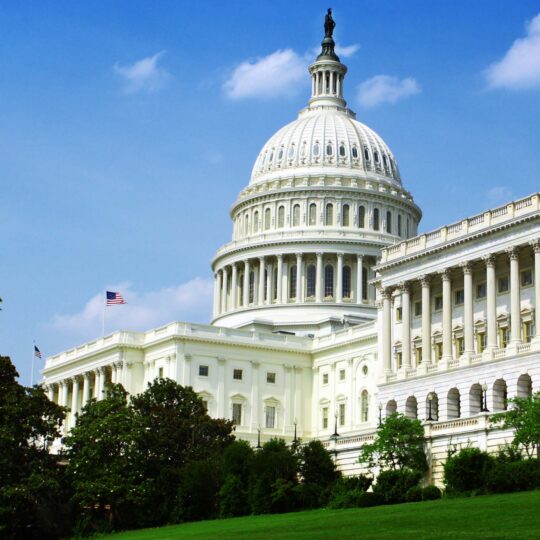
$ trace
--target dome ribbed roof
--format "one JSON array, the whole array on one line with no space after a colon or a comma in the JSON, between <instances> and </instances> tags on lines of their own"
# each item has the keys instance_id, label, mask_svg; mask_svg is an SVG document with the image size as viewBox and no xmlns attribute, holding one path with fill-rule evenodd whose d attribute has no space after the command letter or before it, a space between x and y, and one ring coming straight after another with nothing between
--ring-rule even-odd
<instances>
[{"instance_id":1,"label":"dome ribbed roof","mask_svg":"<svg viewBox=\"0 0 540 540\"><path fill-rule=\"evenodd\" d=\"M369 176L401 184L398 166L393 154L381 137L368 127L355 119L351 110L335 107L310 107L301 112L298 119L286 125L273 135L263 147L253 167L250 184L266 181L285 174L301 175L319 173L328 174Z\"/></svg>"}]
</instances>

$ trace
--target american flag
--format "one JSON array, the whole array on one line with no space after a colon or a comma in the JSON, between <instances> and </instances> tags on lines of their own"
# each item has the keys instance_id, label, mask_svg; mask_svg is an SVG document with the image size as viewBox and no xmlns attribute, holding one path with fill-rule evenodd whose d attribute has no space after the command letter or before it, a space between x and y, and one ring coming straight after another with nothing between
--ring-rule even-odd
<instances>
[{"instance_id":1,"label":"american flag","mask_svg":"<svg viewBox=\"0 0 540 540\"><path fill-rule=\"evenodd\" d=\"M106 291L106 305L108 306L110 305L125 304L127 303L119 292L116 292Z\"/></svg>"},{"instance_id":2,"label":"american flag","mask_svg":"<svg viewBox=\"0 0 540 540\"><path fill-rule=\"evenodd\" d=\"M34 356L40 359L42 358L42 354L38 347L35 344L34 347Z\"/></svg>"}]
</instances>

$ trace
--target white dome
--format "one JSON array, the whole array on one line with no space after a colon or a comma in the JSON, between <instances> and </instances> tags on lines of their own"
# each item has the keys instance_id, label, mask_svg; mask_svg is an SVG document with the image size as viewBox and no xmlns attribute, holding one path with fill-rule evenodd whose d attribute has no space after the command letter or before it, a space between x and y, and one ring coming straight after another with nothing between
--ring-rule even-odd
<instances>
[{"instance_id":1,"label":"white dome","mask_svg":"<svg viewBox=\"0 0 540 540\"><path fill-rule=\"evenodd\" d=\"M389 181L401 185L399 170L393 154L382 138L367 126L356 120L351 110L334 107L317 107L305 109L296 120L283 127L271 137L263 147L253 167L250 184L271 180L288 172L296 175L313 174L315 168L326 174L367 176Z\"/></svg>"}]
</instances>

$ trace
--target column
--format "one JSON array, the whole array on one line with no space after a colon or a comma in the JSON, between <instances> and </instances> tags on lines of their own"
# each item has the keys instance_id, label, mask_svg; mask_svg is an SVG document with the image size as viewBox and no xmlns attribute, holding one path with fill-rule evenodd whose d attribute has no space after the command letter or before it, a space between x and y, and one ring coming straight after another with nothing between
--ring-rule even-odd
<instances>
[{"instance_id":1,"label":"column","mask_svg":"<svg viewBox=\"0 0 540 540\"><path fill-rule=\"evenodd\" d=\"M535 330L534 341L540 341L540 240L536 240L533 244L534 256L534 272L535 316Z\"/></svg>"},{"instance_id":2,"label":"column","mask_svg":"<svg viewBox=\"0 0 540 540\"><path fill-rule=\"evenodd\" d=\"M334 75L335 75L333 71L331 71L330 74L330 89L329 94L332 95L334 94Z\"/></svg>"},{"instance_id":3,"label":"column","mask_svg":"<svg viewBox=\"0 0 540 540\"><path fill-rule=\"evenodd\" d=\"M227 300L228 276L228 272L226 267L224 267L223 270L223 275L222 296L221 310L223 314L224 313L227 312Z\"/></svg>"},{"instance_id":4,"label":"column","mask_svg":"<svg viewBox=\"0 0 540 540\"><path fill-rule=\"evenodd\" d=\"M344 253L337 253L337 280L336 303L343 303L343 261Z\"/></svg>"},{"instance_id":5,"label":"column","mask_svg":"<svg viewBox=\"0 0 540 540\"><path fill-rule=\"evenodd\" d=\"M520 301L519 261L519 254L517 248L510 248L508 252L510 260L510 302L511 306L510 320L511 330L510 341L513 345L521 342L521 324Z\"/></svg>"},{"instance_id":6,"label":"column","mask_svg":"<svg viewBox=\"0 0 540 540\"><path fill-rule=\"evenodd\" d=\"M111 382L112 384L116 384L117 382L117 372L116 365L114 362L111 366Z\"/></svg>"},{"instance_id":7,"label":"column","mask_svg":"<svg viewBox=\"0 0 540 540\"><path fill-rule=\"evenodd\" d=\"M214 316L218 316L221 312L221 291L222 279L221 272L217 270L216 275L216 286L214 298Z\"/></svg>"},{"instance_id":8,"label":"column","mask_svg":"<svg viewBox=\"0 0 540 540\"><path fill-rule=\"evenodd\" d=\"M83 375L83 404L82 402L83 407L87 404L90 398L90 373L86 371Z\"/></svg>"},{"instance_id":9,"label":"column","mask_svg":"<svg viewBox=\"0 0 540 540\"><path fill-rule=\"evenodd\" d=\"M464 279L464 351L466 356L474 354L474 331L473 308L472 268L470 262L466 262L462 264Z\"/></svg>"},{"instance_id":10,"label":"column","mask_svg":"<svg viewBox=\"0 0 540 540\"><path fill-rule=\"evenodd\" d=\"M323 296L323 290L322 267L322 253L317 251L316 258L316 298L316 302L318 303L322 302Z\"/></svg>"},{"instance_id":11,"label":"column","mask_svg":"<svg viewBox=\"0 0 540 540\"><path fill-rule=\"evenodd\" d=\"M259 281L259 267L255 265L254 264L253 271L254 276L253 283L253 305L258 305L259 301L258 289L260 288L258 287Z\"/></svg>"},{"instance_id":12,"label":"column","mask_svg":"<svg viewBox=\"0 0 540 540\"><path fill-rule=\"evenodd\" d=\"M60 393L59 391L60 399L60 405L64 407L67 407L68 403L68 388L69 380L68 380L61 381L60 385Z\"/></svg>"},{"instance_id":13,"label":"column","mask_svg":"<svg viewBox=\"0 0 540 540\"><path fill-rule=\"evenodd\" d=\"M99 382L98 397L97 399L100 400L104 398L105 397L104 392L106 376L106 371L104 367L103 368L99 368L100 374Z\"/></svg>"},{"instance_id":14,"label":"column","mask_svg":"<svg viewBox=\"0 0 540 540\"><path fill-rule=\"evenodd\" d=\"M356 300L357 304L363 304L363 259L362 255L357 255L357 275L356 296Z\"/></svg>"},{"instance_id":15,"label":"column","mask_svg":"<svg viewBox=\"0 0 540 540\"><path fill-rule=\"evenodd\" d=\"M258 290L258 305L264 305L265 282L265 257L259 257L259 279Z\"/></svg>"},{"instance_id":16,"label":"column","mask_svg":"<svg viewBox=\"0 0 540 540\"><path fill-rule=\"evenodd\" d=\"M272 304L273 302L274 287L273 278L274 265L272 264L268 264L267 269L267 304Z\"/></svg>"},{"instance_id":17,"label":"column","mask_svg":"<svg viewBox=\"0 0 540 540\"><path fill-rule=\"evenodd\" d=\"M451 286L451 273L449 269L445 269L442 273L443 311L442 315L443 337L443 361L449 362L452 358L452 309Z\"/></svg>"},{"instance_id":18,"label":"column","mask_svg":"<svg viewBox=\"0 0 540 540\"><path fill-rule=\"evenodd\" d=\"M387 288L382 290L381 294L382 298L383 319L382 332L382 344L383 366L384 372L391 372L391 303L392 293L391 289Z\"/></svg>"},{"instance_id":19,"label":"column","mask_svg":"<svg viewBox=\"0 0 540 540\"><path fill-rule=\"evenodd\" d=\"M410 290L410 284L406 282L401 285L401 290L402 296L401 300L402 310L402 365L404 370L411 369L411 313Z\"/></svg>"},{"instance_id":20,"label":"column","mask_svg":"<svg viewBox=\"0 0 540 540\"><path fill-rule=\"evenodd\" d=\"M283 255L278 253L277 258L277 304L283 303L282 302L283 268Z\"/></svg>"},{"instance_id":21,"label":"column","mask_svg":"<svg viewBox=\"0 0 540 540\"><path fill-rule=\"evenodd\" d=\"M303 272L302 253L297 253L296 256L296 303L300 303L303 302L303 289L302 285L303 277Z\"/></svg>"},{"instance_id":22,"label":"column","mask_svg":"<svg viewBox=\"0 0 540 540\"><path fill-rule=\"evenodd\" d=\"M79 381L79 377L73 377L72 392L71 415L70 423L71 427L75 426L76 422L76 417L78 410L78 401Z\"/></svg>"},{"instance_id":23,"label":"column","mask_svg":"<svg viewBox=\"0 0 540 540\"><path fill-rule=\"evenodd\" d=\"M282 295L282 303L289 303L289 270L290 266L287 260L284 260L282 274L283 272Z\"/></svg>"},{"instance_id":24,"label":"column","mask_svg":"<svg viewBox=\"0 0 540 540\"><path fill-rule=\"evenodd\" d=\"M47 394L49 401L53 402L54 400L54 388L52 384L49 384L47 387Z\"/></svg>"},{"instance_id":25,"label":"column","mask_svg":"<svg viewBox=\"0 0 540 540\"><path fill-rule=\"evenodd\" d=\"M116 384L124 384L124 380L123 376L124 370L124 362L125 361L121 360L116 363ZM124 353L123 349L120 354L123 359ZM170 376L170 373L168 373L167 376Z\"/></svg>"},{"instance_id":26,"label":"column","mask_svg":"<svg viewBox=\"0 0 540 540\"><path fill-rule=\"evenodd\" d=\"M237 264L233 262L232 267L232 271L231 294L231 310L235 310L237 307L237 285L238 271Z\"/></svg>"},{"instance_id":27,"label":"column","mask_svg":"<svg viewBox=\"0 0 540 540\"><path fill-rule=\"evenodd\" d=\"M487 337L487 347L488 351L492 351L497 348L497 336L496 313L496 289L495 266L495 258L492 254L484 258L486 265L486 301Z\"/></svg>"},{"instance_id":28,"label":"column","mask_svg":"<svg viewBox=\"0 0 540 540\"><path fill-rule=\"evenodd\" d=\"M422 314L422 360L423 364L427 365L431 364L431 311L430 288L430 276L426 275L421 278Z\"/></svg>"},{"instance_id":29,"label":"column","mask_svg":"<svg viewBox=\"0 0 540 540\"><path fill-rule=\"evenodd\" d=\"M250 264L249 259L245 261L244 266L244 273L243 296L243 306L248 308L249 304L249 284Z\"/></svg>"},{"instance_id":30,"label":"column","mask_svg":"<svg viewBox=\"0 0 540 540\"><path fill-rule=\"evenodd\" d=\"M94 371L94 398L97 400L101 399L100 398L99 392L100 386L101 373L99 368Z\"/></svg>"}]
</instances>

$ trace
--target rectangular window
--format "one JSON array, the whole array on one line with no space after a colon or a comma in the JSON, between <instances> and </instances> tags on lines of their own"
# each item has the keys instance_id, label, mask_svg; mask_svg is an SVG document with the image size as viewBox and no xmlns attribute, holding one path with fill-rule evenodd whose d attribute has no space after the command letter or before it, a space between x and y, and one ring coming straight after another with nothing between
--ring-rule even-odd
<instances>
[{"instance_id":1,"label":"rectangular window","mask_svg":"<svg viewBox=\"0 0 540 540\"><path fill-rule=\"evenodd\" d=\"M415 351L415 355L416 365L419 366L422 362L422 347L416 347Z\"/></svg>"},{"instance_id":2,"label":"rectangular window","mask_svg":"<svg viewBox=\"0 0 540 540\"><path fill-rule=\"evenodd\" d=\"M464 338L462 337L458 337L460 338L456 338L456 353L458 357L462 356L464 352Z\"/></svg>"},{"instance_id":3,"label":"rectangular window","mask_svg":"<svg viewBox=\"0 0 540 540\"><path fill-rule=\"evenodd\" d=\"M441 359L442 357L442 342L436 342L435 345L435 358L437 361Z\"/></svg>"},{"instance_id":4,"label":"rectangular window","mask_svg":"<svg viewBox=\"0 0 540 540\"><path fill-rule=\"evenodd\" d=\"M501 327L499 330L499 344L500 348L506 348L508 342L509 332L507 327Z\"/></svg>"},{"instance_id":5,"label":"rectangular window","mask_svg":"<svg viewBox=\"0 0 540 540\"><path fill-rule=\"evenodd\" d=\"M242 380L243 376L243 370L241 369L234 369L233 372L233 379L236 380Z\"/></svg>"},{"instance_id":6,"label":"rectangular window","mask_svg":"<svg viewBox=\"0 0 540 540\"><path fill-rule=\"evenodd\" d=\"M478 332L477 337L477 349L478 353L480 353L484 351L486 347L487 343L487 337L485 332Z\"/></svg>"},{"instance_id":7,"label":"rectangular window","mask_svg":"<svg viewBox=\"0 0 540 540\"><path fill-rule=\"evenodd\" d=\"M531 337L532 331L531 333L532 327L532 323L529 321L527 321L523 323L523 342L526 343L530 343L531 341Z\"/></svg>"},{"instance_id":8,"label":"rectangular window","mask_svg":"<svg viewBox=\"0 0 540 540\"><path fill-rule=\"evenodd\" d=\"M454 296L454 301L455 305L462 305L464 302L464 290L462 289L455 291Z\"/></svg>"},{"instance_id":9,"label":"rectangular window","mask_svg":"<svg viewBox=\"0 0 540 540\"><path fill-rule=\"evenodd\" d=\"M476 292L476 298L479 299L485 298L487 293L486 284L487 283L481 283L477 285Z\"/></svg>"},{"instance_id":10,"label":"rectangular window","mask_svg":"<svg viewBox=\"0 0 540 540\"><path fill-rule=\"evenodd\" d=\"M328 383L328 373L323 373L322 376L322 383L323 385L327 385Z\"/></svg>"},{"instance_id":11,"label":"rectangular window","mask_svg":"<svg viewBox=\"0 0 540 540\"><path fill-rule=\"evenodd\" d=\"M276 380L276 373L274 372L267 372L267 377L266 377L268 385L269 384L275 384Z\"/></svg>"},{"instance_id":12,"label":"rectangular window","mask_svg":"<svg viewBox=\"0 0 540 540\"><path fill-rule=\"evenodd\" d=\"M402 352L397 352L396 355L396 361L397 367L399 370L402 366Z\"/></svg>"},{"instance_id":13,"label":"rectangular window","mask_svg":"<svg viewBox=\"0 0 540 540\"><path fill-rule=\"evenodd\" d=\"M328 407L323 407L322 410L322 427L323 429L327 429L328 427Z\"/></svg>"},{"instance_id":14,"label":"rectangular window","mask_svg":"<svg viewBox=\"0 0 540 540\"><path fill-rule=\"evenodd\" d=\"M498 279L498 292L501 293L507 292L509 289L509 280L508 276L505 276Z\"/></svg>"},{"instance_id":15,"label":"rectangular window","mask_svg":"<svg viewBox=\"0 0 540 540\"><path fill-rule=\"evenodd\" d=\"M340 403L339 406L339 424L340 426L344 426L345 424L345 416L346 406L344 403Z\"/></svg>"},{"instance_id":16,"label":"rectangular window","mask_svg":"<svg viewBox=\"0 0 540 540\"><path fill-rule=\"evenodd\" d=\"M276 411L276 407L274 406L267 406L265 410L265 427L270 429L274 429L275 427Z\"/></svg>"},{"instance_id":17,"label":"rectangular window","mask_svg":"<svg viewBox=\"0 0 540 540\"><path fill-rule=\"evenodd\" d=\"M158 376L160 379L163 378L163 367L160 367L158 371Z\"/></svg>"},{"instance_id":18,"label":"rectangular window","mask_svg":"<svg viewBox=\"0 0 540 540\"><path fill-rule=\"evenodd\" d=\"M421 316L422 312L422 305L420 301L416 301L418 302L414 302L414 315L417 317Z\"/></svg>"},{"instance_id":19,"label":"rectangular window","mask_svg":"<svg viewBox=\"0 0 540 540\"><path fill-rule=\"evenodd\" d=\"M339 380L341 381L345 381L346 376L346 372L345 369L341 369L339 372Z\"/></svg>"},{"instance_id":20,"label":"rectangular window","mask_svg":"<svg viewBox=\"0 0 540 540\"><path fill-rule=\"evenodd\" d=\"M233 403L232 406L232 420L235 426L236 425L241 425L242 421L242 404L238 403Z\"/></svg>"},{"instance_id":21,"label":"rectangular window","mask_svg":"<svg viewBox=\"0 0 540 540\"><path fill-rule=\"evenodd\" d=\"M401 322L402 320L402 308L400 307L399 306L396 310L396 322Z\"/></svg>"},{"instance_id":22,"label":"rectangular window","mask_svg":"<svg viewBox=\"0 0 540 540\"><path fill-rule=\"evenodd\" d=\"M440 295L439 295L435 297L434 307L435 311L439 311L442 310L443 306L443 297Z\"/></svg>"},{"instance_id":23,"label":"rectangular window","mask_svg":"<svg viewBox=\"0 0 540 540\"><path fill-rule=\"evenodd\" d=\"M209 367L206 365L199 365L199 376L202 377L208 377L209 373Z\"/></svg>"},{"instance_id":24,"label":"rectangular window","mask_svg":"<svg viewBox=\"0 0 540 540\"><path fill-rule=\"evenodd\" d=\"M532 270L528 269L527 270L523 270L520 275L520 282L522 287L524 287L532 285L533 281L533 279Z\"/></svg>"},{"instance_id":25,"label":"rectangular window","mask_svg":"<svg viewBox=\"0 0 540 540\"><path fill-rule=\"evenodd\" d=\"M208 410L208 401L206 400L202 400L203 408L206 413Z\"/></svg>"}]
</instances>

